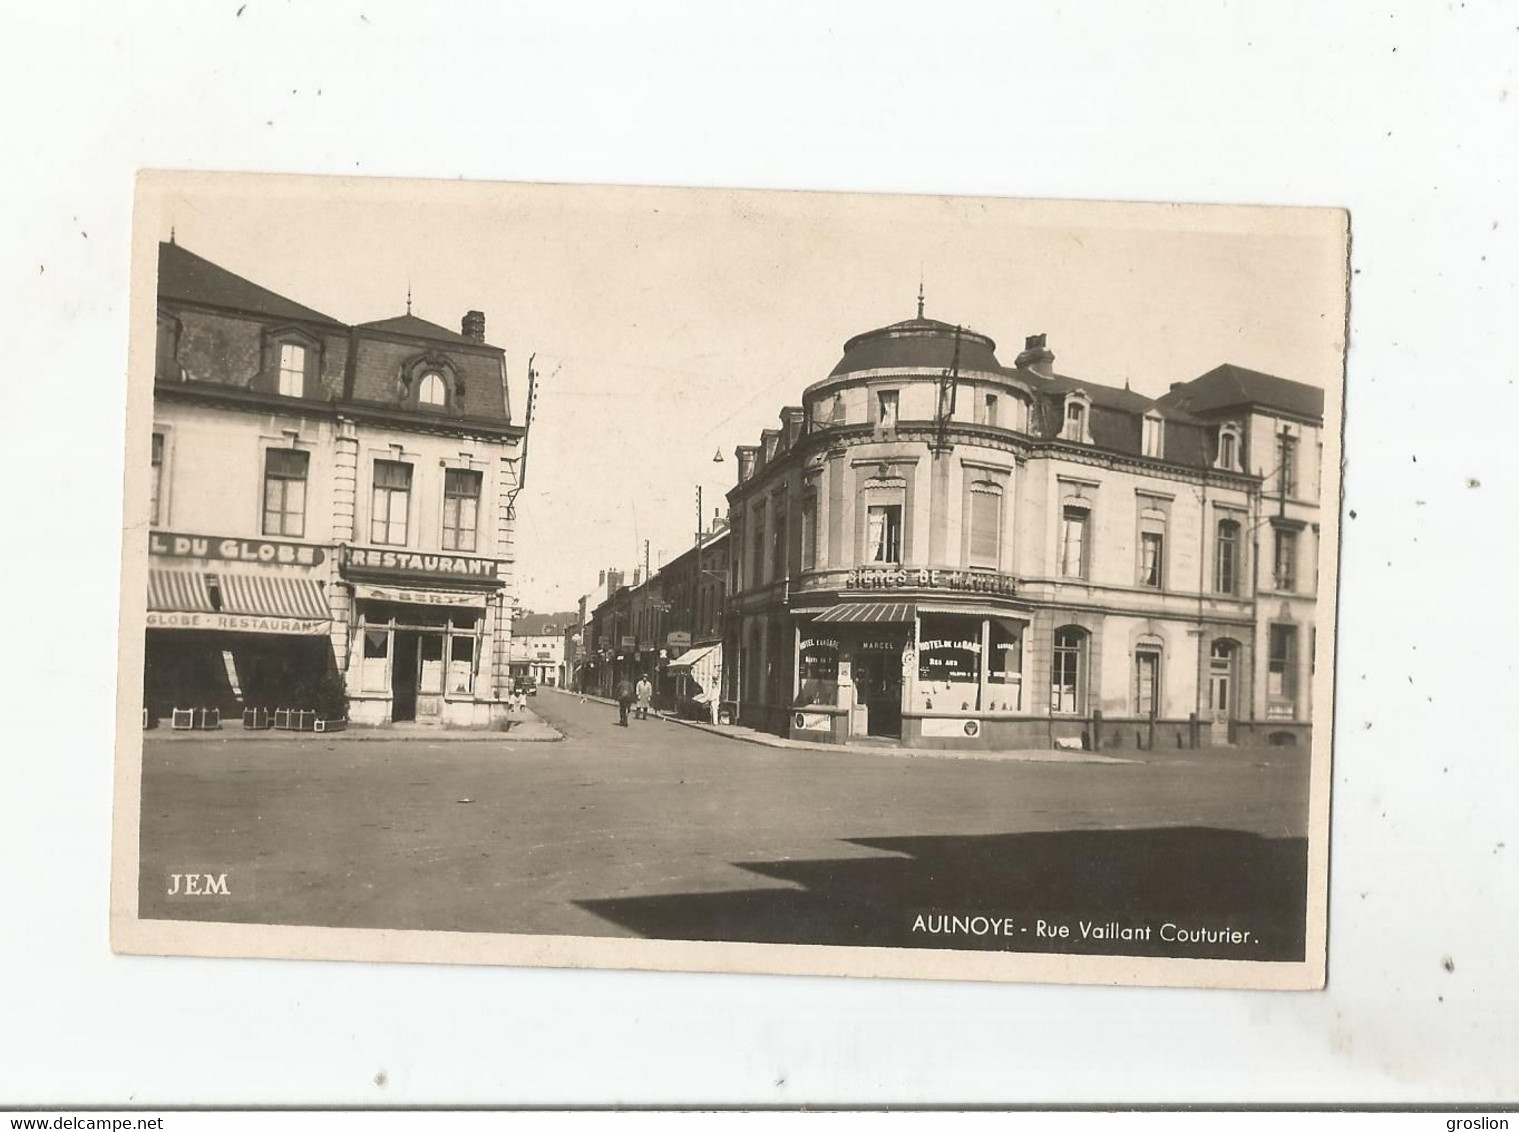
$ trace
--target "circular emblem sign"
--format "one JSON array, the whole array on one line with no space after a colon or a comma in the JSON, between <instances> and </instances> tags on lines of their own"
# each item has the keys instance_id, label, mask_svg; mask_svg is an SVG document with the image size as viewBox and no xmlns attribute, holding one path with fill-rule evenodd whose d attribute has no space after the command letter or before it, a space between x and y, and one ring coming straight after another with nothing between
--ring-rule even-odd
<instances>
[{"instance_id":1,"label":"circular emblem sign","mask_svg":"<svg viewBox=\"0 0 1519 1132\"><path fill-rule=\"evenodd\" d=\"M974 737L978 735L979 731L979 722L975 720L967 720L964 724L964 732L969 737Z\"/></svg>"}]
</instances>

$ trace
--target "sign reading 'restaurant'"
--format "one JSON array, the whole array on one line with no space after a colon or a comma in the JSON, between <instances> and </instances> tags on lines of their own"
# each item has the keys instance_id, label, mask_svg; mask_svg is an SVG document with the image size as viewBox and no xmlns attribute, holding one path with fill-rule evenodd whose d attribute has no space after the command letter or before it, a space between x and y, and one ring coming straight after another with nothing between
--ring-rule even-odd
<instances>
[{"instance_id":1,"label":"sign reading 'restaurant'","mask_svg":"<svg viewBox=\"0 0 1519 1132\"><path fill-rule=\"evenodd\" d=\"M358 548L344 548L343 568L365 571L415 575L419 574L492 579L496 577L497 567L495 560L459 556Z\"/></svg>"},{"instance_id":2,"label":"sign reading 'restaurant'","mask_svg":"<svg viewBox=\"0 0 1519 1132\"><path fill-rule=\"evenodd\" d=\"M922 588L993 594L1011 595L1016 593L1016 578L1006 574L957 570L929 569L854 569L849 572L845 588L852 590L908 588Z\"/></svg>"},{"instance_id":3,"label":"sign reading 'restaurant'","mask_svg":"<svg viewBox=\"0 0 1519 1132\"><path fill-rule=\"evenodd\" d=\"M198 558L256 563L313 566L321 563L325 557L323 549L316 546L275 541L181 534L170 532L152 532L149 537L149 553L156 556Z\"/></svg>"}]
</instances>

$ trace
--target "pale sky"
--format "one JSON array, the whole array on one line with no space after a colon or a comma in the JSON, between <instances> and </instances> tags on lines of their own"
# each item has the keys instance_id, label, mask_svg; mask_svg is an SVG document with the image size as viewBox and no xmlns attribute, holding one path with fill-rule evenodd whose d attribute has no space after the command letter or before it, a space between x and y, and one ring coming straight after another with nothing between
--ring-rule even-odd
<instances>
[{"instance_id":1,"label":"pale sky","mask_svg":"<svg viewBox=\"0 0 1519 1132\"><path fill-rule=\"evenodd\" d=\"M702 484L708 517L734 481L734 446L754 443L806 386L828 374L852 334L914 316L920 273L926 290L925 315L991 335L1003 365L1011 365L1026 335L1045 332L1059 373L1155 396L1226 361L1337 391L1341 378L1344 307L1344 216L1329 210L1036 203L982 198L642 189L196 174L176 176L159 215L141 217L165 240L173 226L179 244L253 281L348 323L403 314L409 283L416 315L456 330L468 308L486 312L488 342L506 349L513 419L523 420L528 356L541 374L526 486L518 498L517 588L526 607L540 611L571 609L604 567L639 565L645 538L654 566L693 545L696 484Z\"/></svg>"}]
</instances>

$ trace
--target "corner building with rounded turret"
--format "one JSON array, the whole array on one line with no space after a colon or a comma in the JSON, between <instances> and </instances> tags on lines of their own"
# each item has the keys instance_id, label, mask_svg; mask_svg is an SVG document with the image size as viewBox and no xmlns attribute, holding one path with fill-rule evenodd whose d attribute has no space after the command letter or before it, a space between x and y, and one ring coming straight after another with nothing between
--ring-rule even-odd
<instances>
[{"instance_id":1,"label":"corner building with rounded turret","mask_svg":"<svg viewBox=\"0 0 1519 1132\"><path fill-rule=\"evenodd\" d=\"M753 445L737 449L739 482L729 494L732 547L725 698L736 702L740 723L802 740L896 742L908 747L1038 748L1079 742L1094 749L1209 746L1231 743L1307 744L1310 714L1322 390L1228 365L1157 398L1057 375L1043 335L1031 337L1011 368L1000 364L992 338L922 316L851 337L837 365Z\"/></svg>"}]
</instances>

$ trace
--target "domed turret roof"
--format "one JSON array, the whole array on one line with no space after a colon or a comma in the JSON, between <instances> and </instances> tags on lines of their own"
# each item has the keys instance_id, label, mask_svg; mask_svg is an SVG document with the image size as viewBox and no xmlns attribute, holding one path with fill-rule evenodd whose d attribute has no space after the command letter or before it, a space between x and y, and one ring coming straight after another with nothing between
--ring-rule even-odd
<instances>
[{"instance_id":1,"label":"domed turret roof","mask_svg":"<svg viewBox=\"0 0 1519 1132\"><path fill-rule=\"evenodd\" d=\"M918 317L868 331L850 338L845 344L843 356L830 373L831 377L872 369L910 368L944 370L952 364L955 350L956 327L942 321ZM996 343L987 336L962 328L959 333L960 370L999 373L1003 371L995 356Z\"/></svg>"}]
</instances>

